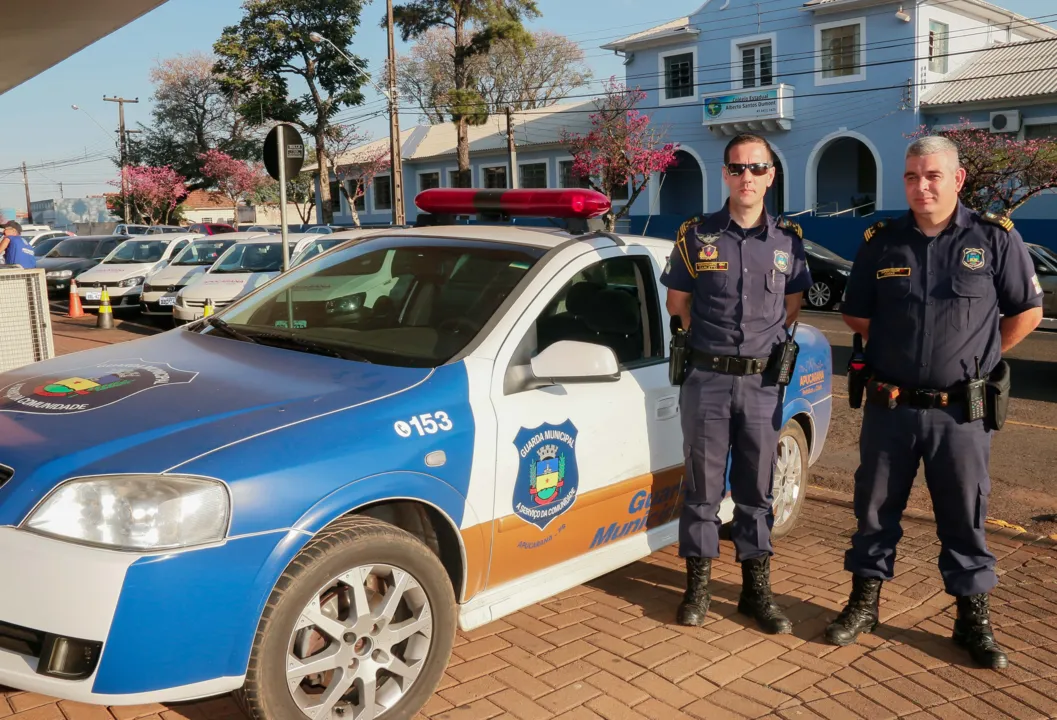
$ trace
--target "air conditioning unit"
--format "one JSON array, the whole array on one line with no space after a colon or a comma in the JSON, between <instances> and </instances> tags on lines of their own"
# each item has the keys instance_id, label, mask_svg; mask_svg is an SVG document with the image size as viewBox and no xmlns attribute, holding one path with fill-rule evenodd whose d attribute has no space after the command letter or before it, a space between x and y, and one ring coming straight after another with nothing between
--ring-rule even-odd
<instances>
[{"instance_id":1,"label":"air conditioning unit","mask_svg":"<svg viewBox=\"0 0 1057 720\"><path fill-rule=\"evenodd\" d=\"M992 133L996 133L1019 132L1021 125L1021 116L1019 110L1009 110L1005 111L990 112L989 128Z\"/></svg>"}]
</instances>

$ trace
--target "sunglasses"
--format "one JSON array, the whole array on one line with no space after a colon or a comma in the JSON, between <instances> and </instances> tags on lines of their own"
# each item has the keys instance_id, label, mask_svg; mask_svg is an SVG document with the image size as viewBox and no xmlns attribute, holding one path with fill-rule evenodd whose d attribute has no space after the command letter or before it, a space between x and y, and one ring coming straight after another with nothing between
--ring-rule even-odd
<instances>
[{"instance_id":1,"label":"sunglasses","mask_svg":"<svg viewBox=\"0 0 1057 720\"><path fill-rule=\"evenodd\" d=\"M736 177L742 175L747 169L755 176L764 176L773 165L770 163L753 163L749 164L739 163L729 163L725 165L727 173L731 176Z\"/></svg>"}]
</instances>

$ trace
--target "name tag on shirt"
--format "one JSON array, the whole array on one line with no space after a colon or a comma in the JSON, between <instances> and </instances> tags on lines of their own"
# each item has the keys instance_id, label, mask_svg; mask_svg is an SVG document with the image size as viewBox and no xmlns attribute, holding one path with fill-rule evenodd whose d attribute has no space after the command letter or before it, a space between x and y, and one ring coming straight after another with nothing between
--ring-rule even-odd
<instances>
[{"instance_id":1,"label":"name tag on shirt","mask_svg":"<svg viewBox=\"0 0 1057 720\"><path fill-rule=\"evenodd\" d=\"M895 277L909 277L911 274L911 268L885 268L877 271L876 278L881 279Z\"/></svg>"},{"instance_id":2,"label":"name tag on shirt","mask_svg":"<svg viewBox=\"0 0 1057 720\"><path fill-rule=\"evenodd\" d=\"M695 266L697 272L708 271L728 271L728 262L722 261L724 262L697 262Z\"/></svg>"}]
</instances>

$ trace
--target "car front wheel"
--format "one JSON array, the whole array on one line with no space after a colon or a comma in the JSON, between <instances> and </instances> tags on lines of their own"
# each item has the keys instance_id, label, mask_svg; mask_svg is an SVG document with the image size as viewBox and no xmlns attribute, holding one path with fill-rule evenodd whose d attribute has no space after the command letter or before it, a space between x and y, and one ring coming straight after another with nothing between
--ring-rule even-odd
<instances>
[{"instance_id":1,"label":"car front wheel","mask_svg":"<svg viewBox=\"0 0 1057 720\"><path fill-rule=\"evenodd\" d=\"M772 490L774 521L771 538L777 539L786 535L794 528L803 505L807 486L809 451L806 437L802 428L795 419L790 419L780 433L777 450L777 461L774 469Z\"/></svg>"},{"instance_id":2,"label":"car front wheel","mask_svg":"<svg viewBox=\"0 0 1057 720\"><path fill-rule=\"evenodd\" d=\"M301 551L281 577L266 606L251 653L245 686L237 695L240 705L254 720L284 720L307 717L316 720L405 720L414 716L434 692L450 657L456 626L456 601L449 577L436 555L414 536L390 524L366 517L349 517L328 528Z\"/></svg>"},{"instance_id":3,"label":"car front wheel","mask_svg":"<svg viewBox=\"0 0 1057 720\"><path fill-rule=\"evenodd\" d=\"M816 280L807 291L806 296L808 304L812 309L819 310L826 310L831 308L836 302L836 293L832 284L826 280Z\"/></svg>"}]
</instances>

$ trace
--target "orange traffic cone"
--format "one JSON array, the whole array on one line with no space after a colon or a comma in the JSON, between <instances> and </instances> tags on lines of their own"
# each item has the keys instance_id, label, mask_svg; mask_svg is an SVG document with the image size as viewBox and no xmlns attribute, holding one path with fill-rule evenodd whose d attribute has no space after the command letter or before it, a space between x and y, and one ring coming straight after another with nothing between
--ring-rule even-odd
<instances>
[{"instance_id":1,"label":"orange traffic cone","mask_svg":"<svg viewBox=\"0 0 1057 720\"><path fill-rule=\"evenodd\" d=\"M70 284L69 307L69 311L66 317L73 318L78 318L86 316L85 315L77 290L76 279L72 279Z\"/></svg>"},{"instance_id":2,"label":"orange traffic cone","mask_svg":"<svg viewBox=\"0 0 1057 720\"><path fill-rule=\"evenodd\" d=\"M100 329L111 329L114 327L112 309L108 293L105 287L102 289L101 298L96 327Z\"/></svg>"}]
</instances>

